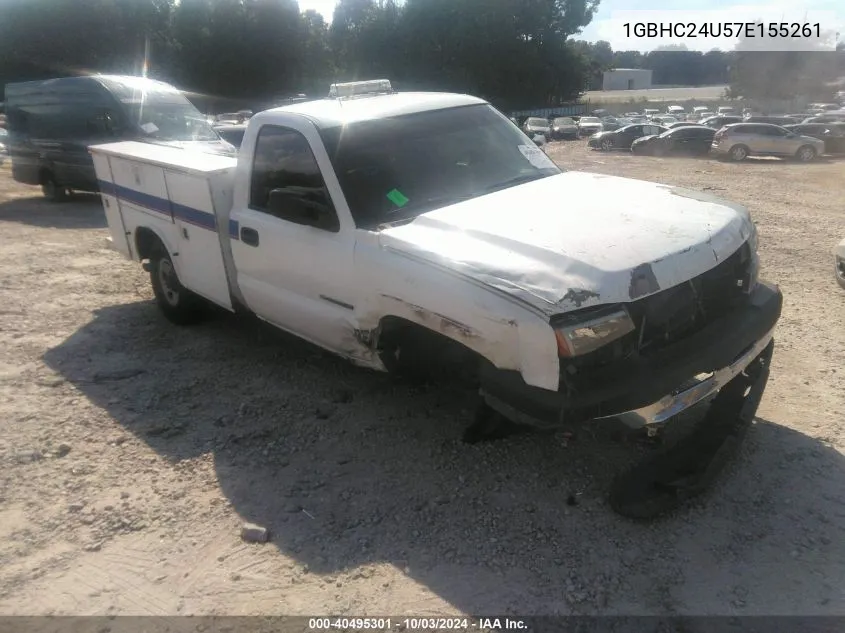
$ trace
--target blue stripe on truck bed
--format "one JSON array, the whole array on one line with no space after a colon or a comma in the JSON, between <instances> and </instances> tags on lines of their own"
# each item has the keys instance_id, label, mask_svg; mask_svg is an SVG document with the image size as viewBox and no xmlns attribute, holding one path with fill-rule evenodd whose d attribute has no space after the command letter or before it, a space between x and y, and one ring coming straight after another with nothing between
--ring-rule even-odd
<instances>
[{"instance_id":1,"label":"blue stripe on truck bed","mask_svg":"<svg viewBox=\"0 0 845 633\"><path fill-rule=\"evenodd\" d=\"M126 201L167 217L171 220L175 218L202 228L217 232L216 218L214 214L188 206L170 202L169 200L141 192L103 180L97 180L101 192ZM232 239L239 239L239 226L237 221L229 220L229 234Z\"/></svg>"}]
</instances>

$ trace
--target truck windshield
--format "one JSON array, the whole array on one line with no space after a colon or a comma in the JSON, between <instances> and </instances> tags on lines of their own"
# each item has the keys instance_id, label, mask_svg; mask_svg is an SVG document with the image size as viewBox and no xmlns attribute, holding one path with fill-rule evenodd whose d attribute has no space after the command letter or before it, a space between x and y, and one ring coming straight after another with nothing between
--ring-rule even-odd
<instances>
[{"instance_id":1,"label":"truck windshield","mask_svg":"<svg viewBox=\"0 0 845 633\"><path fill-rule=\"evenodd\" d=\"M554 163L506 118L487 104L443 109L360 122L321 130L321 135L347 202L357 226L371 229L399 220L411 218L433 209L562 172Z\"/></svg>"},{"instance_id":2,"label":"truck windshield","mask_svg":"<svg viewBox=\"0 0 845 633\"><path fill-rule=\"evenodd\" d=\"M143 103L127 103L123 104L129 118L133 125L138 127L149 137L154 139L176 141L214 141L219 139L204 116L190 103L166 103L147 102Z\"/></svg>"}]
</instances>

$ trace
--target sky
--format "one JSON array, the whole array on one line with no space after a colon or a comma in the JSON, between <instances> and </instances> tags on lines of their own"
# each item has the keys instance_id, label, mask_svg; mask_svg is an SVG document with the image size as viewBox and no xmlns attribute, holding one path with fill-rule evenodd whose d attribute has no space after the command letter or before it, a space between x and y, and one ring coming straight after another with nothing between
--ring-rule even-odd
<instances>
[{"instance_id":1,"label":"sky","mask_svg":"<svg viewBox=\"0 0 845 633\"><path fill-rule=\"evenodd\" d=\"M666 44L684 44L691 50L710 50L714 48L732 49L736 40L715 40L711 38L657 39L626 37L624 26L626 22L648 21L709 23L716 22L742 22L762 20L766 22L778 22L782 21L820 23L822 31L831 36L828 41L832 42L836 32L840 33L840 39L845 39L845 0L682 0L651 0L644 2L637 0L601 0L599 9L593 20L576 39L591 41L604 40L609 42L614 50L639 50L645 52ZM336 0L298 0L301 10L313 9L323 14L327 21L331 20Z\"/></svg>"}]
</instances>

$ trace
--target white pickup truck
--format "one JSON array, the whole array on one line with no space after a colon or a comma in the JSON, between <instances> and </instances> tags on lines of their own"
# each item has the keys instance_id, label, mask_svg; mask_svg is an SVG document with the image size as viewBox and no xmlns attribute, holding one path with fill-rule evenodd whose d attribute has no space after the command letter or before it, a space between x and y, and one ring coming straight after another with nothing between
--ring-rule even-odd
<instances>
[{"instance_id":1,"label":"white pickup truck","mask_svg":"<svg viewBox=\"0 0 845 633\"><path fill-rule=\"evenodd\" d=\"M368 368L395 372L428 364L475 370L482 400L475 428L493 428L495 418L548 428L600 418L616 417L631 426L655 429L684 410L735 385L747 402L742 417L753 415L765 384L782 297L777 287L759 280L755 226L744 208L698 192L648 182L560 169L510 120L482 99L457 94L393 92L385 81L335 87L334 97L261 112L250 118L238 159L134 142L115 143L91 147L114 249L146 265L159 307L174 322L187 325L201 317L203 300L230 310L244 308L276 326Z\"/></svg>"}]
</instances>

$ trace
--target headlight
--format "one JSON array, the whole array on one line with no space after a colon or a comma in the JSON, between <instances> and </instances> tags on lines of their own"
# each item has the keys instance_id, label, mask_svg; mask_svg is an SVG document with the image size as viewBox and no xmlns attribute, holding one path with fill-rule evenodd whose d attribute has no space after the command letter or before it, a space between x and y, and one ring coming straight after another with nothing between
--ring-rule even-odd
<instances>
[{"instance_id":1,"label":"headlight","mask_svg":"<svg viewBox=\"0 0 845 633\"><path fill-rule=\"evenodd\" d=\"M635 330L635 325L625 309L617 309L607 314L585 321L555 327L555 334L560 355L566 357L580 356L591 352Z\"/></svg>"},{"instance_id":2,"label":"headlight","mask_svg":"<svg viewBox=\"0 0 845 633\"><path fill-rule=\"evenodd\" d=\"M755 288L759 280L760 263L759 256L757 251L758 247L758 234L756 226L752 221L750 234L747 241L748 249L748 254L751 260L748 266L747 280L742 280L746 293L751 293Z\"/></svg>"},{"instance_id":3,"label":"headlight","mask_svg":"<svg viewBox=\"0 0 845 633\"><path fill-rule=\"evenodd\" d=\"M758 250L759 243L758 232L756 225L753 221L750 221L751 227L750 236L749 234L748 243L752 254L756 254Z\"/></svg>"}]
</instances>

